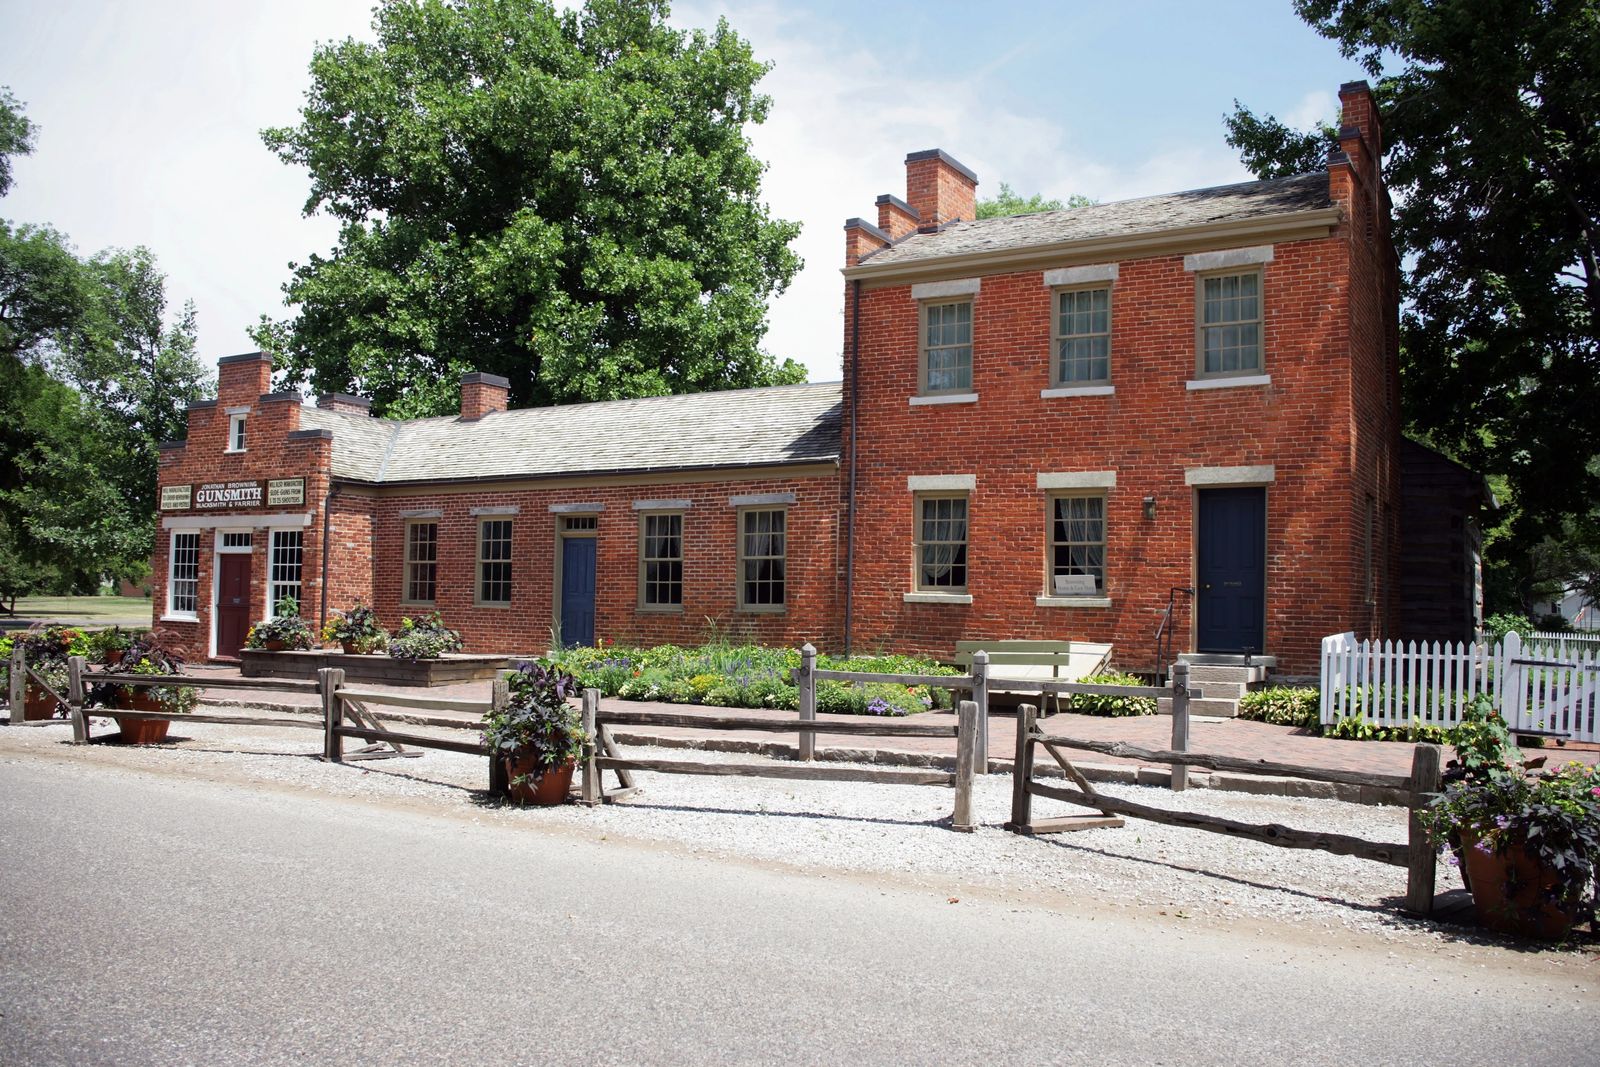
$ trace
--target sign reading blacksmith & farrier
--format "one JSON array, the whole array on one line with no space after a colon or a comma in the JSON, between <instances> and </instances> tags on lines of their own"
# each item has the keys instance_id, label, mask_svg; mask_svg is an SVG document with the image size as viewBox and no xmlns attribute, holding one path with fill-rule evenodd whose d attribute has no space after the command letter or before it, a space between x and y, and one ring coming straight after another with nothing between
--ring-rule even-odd
<instances>
[{"instance_id":1,"label":"sign reading blacksmith & farrier","mask_svg":"<svg viewBox=\"0 0 1600 1067\"><path fill-rule=\"evenodd\" d=\"M257 507L262 506L264 495L264 484L258 480L204 483L197 487L194 494L194 508L199 509L223 509Z\"/></svg>"}]
</instances>

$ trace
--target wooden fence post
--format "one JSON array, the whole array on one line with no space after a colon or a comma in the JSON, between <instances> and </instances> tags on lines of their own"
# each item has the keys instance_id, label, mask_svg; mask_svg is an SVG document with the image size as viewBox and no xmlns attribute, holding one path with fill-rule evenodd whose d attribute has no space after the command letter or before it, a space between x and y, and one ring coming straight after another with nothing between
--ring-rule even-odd
<instances>
[{"instance_id":1,"label":"wooden fence post","mask_svg":"<svg viewBox=\"0 0 1600 1067\"><path fill-rule=\"evenodd\" d=\"M1431 798L1441 788L1441 748L1432 744L1415 745L1408 799L1410 811L1408 826L1408 876L1405 909L1415 914L1428 915L1432 913L1435 892L1436 872L1435 850L1430 834L1420 818L1421 811L1427 807Z\"/></svg>"},{"instance_id":2,"label":"wooden fence post","mask_svg":"<svg viewBox=\"0 0 1600 1067\"><path fill-rule=\"evenodd\" d=\"M802 722L816 722L816 680L815 676L817 651L813 645L806 643L801 650L801 664L799 670L799 717ZM815 731L804 730L799 733L797 756L800 761L810 761L815 759Z\"/></svg>"},{"instance_id":3,"label":"wooden fence post","mask_svg":"<svg viewBox=\"0 0 1600 1067\"><path fill-rule=\"evenodd\" d=\"M1031 824L1031 794L1028 789L1032 776L1034 744L1032 740L1037 712L1033 705L1024 703L1018 707L1017 722L1016 748L1013 766L1013 784L1011 818L1006 828L1020 832Z\"/></svg>"},{"instance_id":4,"label":"wooden fence post","mask_svg":"<svg viewBox=\"0 0 1600 1067\"><path fill-rule=\"evenodd\" d=\"M337 695L337 690L343 685L344 671L339 668L321 668L317 671L319 692L323 708L325 737L324 758L332 762L343 762L343 737L336 732L343 724L343 699Z\"/></svg>"},{"instance_id":5,"label":"wooden fence post","mask_svg":"<svg viewBox=\"0 0 1600 1067\"><path fill-rule=\"evenodd\" d=\"M973 817L972 804L973 783L976 763L979 722L978 705L973 701L961 701L958 708L958 721L954 808L952 819L952 829L962 832L973 832L976 827Z\"/></svg>"},{"instance_id":6,"label":"wooden fence post","mask_svg":"<svg viewBox=\"0 0 1600 1067\"><path fill-rule=\"evenodd\" d=\"M1188 676L1190 665L1181 661L1172 665L1171 685L1173 693L1172 700L1172 725L1171 750L1175 752L1187 752L1190 722ZM1172 764L1171 769L1171 790L1184 791L1188 784L1188 765Z\"/></svg>"},{"instance_id":7,"label":"wooden fence post","mask_svg":"<svg viewBox=\"0 0 1600 1067\"><path fill-rule=\"evenodd\" d=\"M489 784L488 791L490 796L504 797L510 795L509 778L504 761L494 753L489 753ZM504 672L492 682L491 693L491 712L501 712L509 706L509 676L511 672Z\"/></svg>"},{"instance_id":8,"label":"wooden fence post","mask_svg":"<svg viewBox=\"0 0 1600 1067\"><path fill-rule=\"evenodd\" d=\"M600 774L596 761L599 744L596 718L601 692L594 688L585 688L582 697L582 725L587 738L581 783L581 802L588 807L597 806L601 801Z\"/></svg>"},{"instance_id":9,"label":"wooden fence post","mask_svg":"<svg viewBox=\"0 0 1600 1067\"><path fill-rule=\"evenodd\" d=\"M988 764L989 700L988 682L989 654L981 649L973 653L972 674L974 678L973 701L976 705L977 723L977 733L975 757L976 762L975 769L977 774L987 774Z\"/></svg>"},{"instance_id":10,"label":"wooden fence post","mask_svg":"<svg viewBox=\"0 0 1600 1067\"><path fill-rule=\"evenodd\" d=\"M26 664L24 651L19 641L12 647L9 668L9 691L8 696L10 720L11 724L22 724L25 720Z\"/></svg>"},{"instance_id":11,"label":"wooden fence post","mask_svg":"<svg viewBox=\"0 0 1600 1067\"><path fill-rule=\"evenodd\" d=\"M84 673L87 660L82 656L70 656L68 660L69 674L68 705L73 728L73 738L75 743L86 743L89 738L85 710L86 696Z\"/></svg>"}]
</instances>

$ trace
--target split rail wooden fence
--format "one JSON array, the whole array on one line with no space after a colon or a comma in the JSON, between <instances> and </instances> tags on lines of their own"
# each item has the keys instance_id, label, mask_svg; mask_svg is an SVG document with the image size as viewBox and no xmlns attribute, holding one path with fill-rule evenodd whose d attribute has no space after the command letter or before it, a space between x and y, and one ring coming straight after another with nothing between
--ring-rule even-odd
<instances>
[{"instance_id":1,"label":"split rail wooden fence","mask_svg":"<svg viewBox=\"0 0 1600 1067\"><path fill-rule=\"evenodd\" d=\"M1434 745L1416 745L1410 776L1345 771L1188 751L1188 664L1174 664L1171 686L1174 740L1170 750L1157 750L1124 743L1046 734L1039 726L1037 708L1024 703L1018 713L1011 817L1005 828L1021 834L1036 835L1123 824L1123 816L1253 840L1281 847L1319 850L1404 867L1408 870L1405 909L1423 916L1432 913L1436 872L1435 845L1418 815L1441 787L1441 749ZM1301 830L1275 824L1251 824L1223 817L1165 809L1100 793L1062 752L1070 748L1172 765L1172 789L1181 790L1187 786L1187 769L1192 766L1227 772L1288 777L1405 792L1410 812L1406 844L1374 842L1342 834ZM1034 780L1037 749L1043 747L1077 788L1048 785ZM1036 819L1032 811L1033 797L1043 797L1089 809L1099 814ZM1116 687L1117 695L1166 695L1166 691ZM1098 692L1102 687L1060 684L1066 692Z\"/></svg>"}]
</instances>

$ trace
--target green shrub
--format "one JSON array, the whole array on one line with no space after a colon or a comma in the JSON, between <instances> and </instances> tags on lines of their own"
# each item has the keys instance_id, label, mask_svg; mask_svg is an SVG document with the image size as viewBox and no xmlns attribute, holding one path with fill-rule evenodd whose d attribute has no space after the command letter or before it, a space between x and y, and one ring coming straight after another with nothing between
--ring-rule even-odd
<instances>
[{"instance_id":1,"label":"green shrub","mask_svg":"<svg viewBox=\"0 0 1600 1067\"><path fill-rule=\"evenodd\" d=\"M1314 730L1320 726L1320 691L1315 688L1303 687L1274 686L1247 693L1240 699L1238 718Z\"/></svg>"},{"instance_id":2,"label":"green shrub","mask_svg":"<svg viewBox=\"0 0 1600 1067\"><path fill-rule=\"evenodd\" d=\"M1502 640L1506 634L1514 630L1524 637L1537 629L1534 624L1528 617L1509 613L1498 613L1484 619L1483 631L1488 641L1495 642Z\"/></svg>"},{"instance_id":3,"label":"green shrub","mask_svg":"<svg viewBox=\"0 0 1600 1067\"><path fill-rule=\"evenodd\" d=\"M1070 699L1070 709L1073 713L1117 717L1155 714L1158 710L1156 698L1135 696L1113 696L1073 694ZM1084 684L1115 686L1144 686L1144 682L1129 674L1113 671L1087 677L1082 680Z\"/></svg>"}]
</instances>

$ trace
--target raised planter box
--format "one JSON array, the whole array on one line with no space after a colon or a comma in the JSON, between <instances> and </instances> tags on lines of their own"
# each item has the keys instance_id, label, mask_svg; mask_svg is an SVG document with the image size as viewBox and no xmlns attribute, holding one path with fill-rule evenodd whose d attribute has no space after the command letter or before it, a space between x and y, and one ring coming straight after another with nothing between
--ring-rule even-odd
<instances>
[{"instance_id":1,"label":"raised planter box","mask_svg":"<svg viewBox=\"0 0 1600 1067\"><path fill-rule=\"evenodd\" d=\"M344 669L346 682L367 682L393 685L428 687L492 679L501 671L511 667L511 658L499 655L450 654L439 659L410 662L398 660L383 654L348 654L328 650L270 652L263 650L246 649L242 651L241 674L245 677L302 679L315 680L318 669L328 667Z\"/></svg>"}]
</instances>

